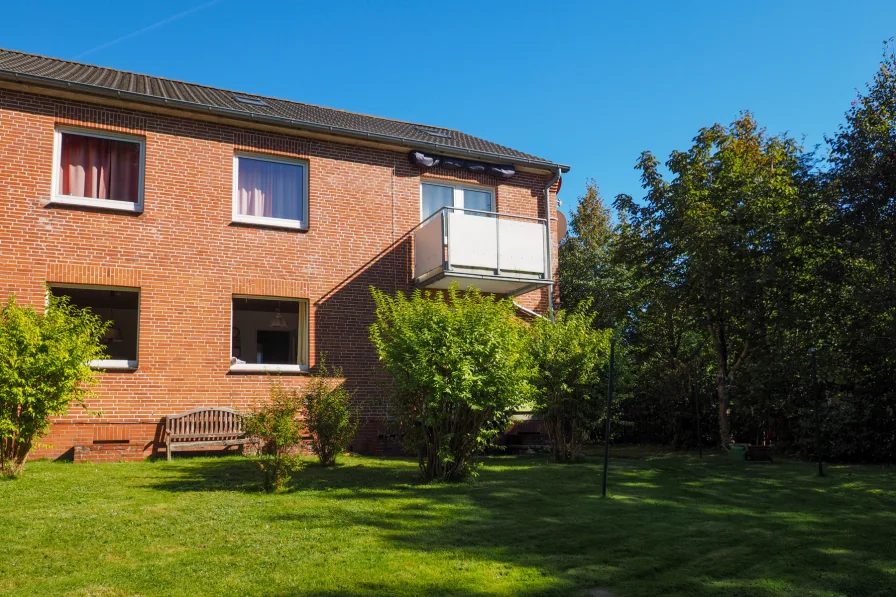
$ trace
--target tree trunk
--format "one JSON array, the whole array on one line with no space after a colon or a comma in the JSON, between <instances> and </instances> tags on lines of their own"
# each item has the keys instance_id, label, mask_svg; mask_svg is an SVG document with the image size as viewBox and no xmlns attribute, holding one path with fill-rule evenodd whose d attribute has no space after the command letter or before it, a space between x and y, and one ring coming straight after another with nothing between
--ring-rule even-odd
<instances>
[{"instance_id":1,"label":"tree trunk","mask_svg":"<svg viewBox=\"0 0 896 597\"><path fill-rule=\"evenodd\" d=\"M728 414L728 405L727 384L729 380L728 357L728 341L724 322L719 318L716 329L711 328L710 332L715 344L718 371L716 377L720 438L720 442L722 449L727 451L730 447L731 436L730 431L730 422Z\"/></svg>"},{"instance_id":2,"label":"tree trunk","mask_svg":"<svg viewBox=\"0 0 896 597\"><path fill-rule=\"evenodd\" d=\"M0 447L0 476L11 478L18 477L22 472L26 458L32 447L32 442L17 442L15 438L7 438Z\"/></svg>"},{"instance_id":3,"label":"tree trunk","mask_svg":"<svg viewBox=\"0 0 896 597\"><path fill-rule=\"evenodd\" d=\"M731 435L730 434L730 424L728 412L728 403L727 392L726 377L720 368L720 372L717 375L717 381L718 411L720 431L720 442L723 449L728 450L730 446Z\"/></svg>"}]
</instances>

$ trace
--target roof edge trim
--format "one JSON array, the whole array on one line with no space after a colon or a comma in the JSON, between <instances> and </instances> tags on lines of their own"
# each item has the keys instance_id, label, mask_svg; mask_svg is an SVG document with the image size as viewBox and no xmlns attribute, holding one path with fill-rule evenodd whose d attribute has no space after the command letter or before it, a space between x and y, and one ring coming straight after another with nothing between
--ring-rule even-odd
<instances>
[{"instance_id":1,"label":"roof edge trim","mask_svg":"<svg viewBox=\"0 0 896 597\"><path fill-rule=\"evenodd\" d=\"M554 173L558 168L564 173L570 170L569 166L547 161L515 158L489 152L448 147L444 145L402 137L354 130L330 125L323 125L300 120L256 114L220 107L211 106L175 99L159 98L134 92L115 90L100 86L83 83L64 81L39 75L21 73L0 69L0 79L31 83L52 88L74 90L87 94L133 101L137 103L176 107L186 111L217 114L244 121L251 121L290 127L311 132L324 133L358 139L365 139L402 145L410 149L423 148L436 150L444 154L466 157L470 156L501 161L532 168L541 168Z\"/></svg>"}]
</instances>

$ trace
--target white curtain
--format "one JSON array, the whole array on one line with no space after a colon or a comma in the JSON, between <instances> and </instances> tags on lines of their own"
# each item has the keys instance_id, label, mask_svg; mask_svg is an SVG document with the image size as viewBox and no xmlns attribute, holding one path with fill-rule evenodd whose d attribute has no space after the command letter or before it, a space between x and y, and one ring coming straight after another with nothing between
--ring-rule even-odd
<instances>
[{"instance_id":1,"label":"white curtain","mask_svg":"<svg viewBox=\"0 0 896 597\"><path fill-rule=\"evenodd\" d=\"M301 220L304 206L303 165L289 164L240 157L238 165L238 189L239 213L243 215L278 218L294 220Z\"/></svg>"}]
</instances>

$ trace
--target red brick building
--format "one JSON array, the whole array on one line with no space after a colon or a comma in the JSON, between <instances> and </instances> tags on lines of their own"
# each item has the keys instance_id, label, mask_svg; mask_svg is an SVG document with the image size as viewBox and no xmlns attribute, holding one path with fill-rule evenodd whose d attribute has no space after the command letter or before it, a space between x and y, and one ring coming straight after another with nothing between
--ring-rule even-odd
<instances>
[{"instance_id":1,"label":"red brick building","mask_svg":"<svg viewBox=\"0 0 896 597\"><path fill-rule=\"evenodd\" d=\"M371 284L388 291L446 287L452 281L515 297L521 307L543 313L549 310L557 245L555 195L567 167L452 130L389 120L14 52L0 49L0 301L14 293L22 303L45 305L47 286L113 322L105 338L110 359L93 365L105 371L89 414L76 407L54 424L37 456L86 458L142 458L162 448L163 417L198 406L230 406L242 410L266 396L271 374L290 386L301 386L321 356L342 369L367 418L352 448L369 452L381 449L382 388L367 330L372 319Z\"/></svg>"}]
</instances>

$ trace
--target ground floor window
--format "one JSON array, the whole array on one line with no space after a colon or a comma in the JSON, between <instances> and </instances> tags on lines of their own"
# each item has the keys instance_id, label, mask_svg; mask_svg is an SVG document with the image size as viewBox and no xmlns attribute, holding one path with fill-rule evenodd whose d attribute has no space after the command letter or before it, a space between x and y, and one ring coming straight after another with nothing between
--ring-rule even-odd
<instances>
[{"instance_id":1,"label":"ground floor window","mask_svg":"<svg viewBox=\"0 0 896 597\"><path fill-rule=\"evenodd\" d=\"M87 308L107 322L111 322L102 340L106 348L107 359L90 362L91 366L109 369L131 369L137 367L138 357L139 313L139 290L131 288L118 288L82 286L74 287L50 284L50 291L57 296L68 296L72 304L80 308Z\"/></svg>"},{"instance_id":2,"label":"ground floor window","mask_svg":"<svg viewBox=\"0 0 896 597\"><path fill-rule=\"evenodd\" d=\"M232 298L231 369L238 371L300 371L308 368L308 304L305 300L239 295Z\"/></svg>"}]
</instances>

